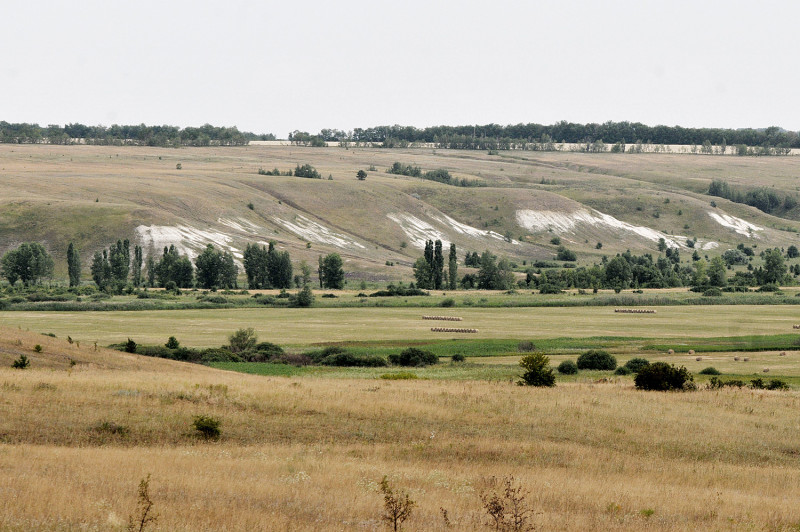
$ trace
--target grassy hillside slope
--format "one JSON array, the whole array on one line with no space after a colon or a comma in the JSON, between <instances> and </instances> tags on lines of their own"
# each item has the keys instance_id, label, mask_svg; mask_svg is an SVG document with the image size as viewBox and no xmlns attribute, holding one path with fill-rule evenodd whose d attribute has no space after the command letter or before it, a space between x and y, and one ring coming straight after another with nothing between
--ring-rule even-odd
<instances>
[{"instance_id":1,"label":"grassy hillside slope","mask_svg":"<svg viewBox=\"0 0 800 532\"><path fill-rule=\"evenodd\" d=\"M723 179L740 188L764 186L789 195L797 194L796 176L800 175L800 157L749 158L676 154L612 154L505 152L495 155L478 152L421 149L389 150L263 146L173 149L133 147L2 145L0 149L0 253L24 241L40 241L55 255L58 275L64 275L67 243L74 241L81 250L86 271L92 253L120 238L128 238L157 253L164 245L175 244L192 255L210 242L240 254L247 243L274 240L295 259L315 264L318 254L340 252L352 277L380 280L408 279L410 266L421 253L420 245L429 237L455 242L461 253L486 250L518 260L552 259L556 251L551 239L556 235L586 263L623 250L655 253L659 236L688 251L686 239L696 239L704 253L717 254L742 242L765 247L799 243L797 213L789 210L782 219L705 193L712 179ZM478 181L487 186L464 188L385 173L394 161L421 167L423 171L445 168L455 177ZM288 170L308 162L324 176L322 180L258 175L258 168ZM372 167L365 181L355 180L356 171Z\"/></svg>"}]
</instances>

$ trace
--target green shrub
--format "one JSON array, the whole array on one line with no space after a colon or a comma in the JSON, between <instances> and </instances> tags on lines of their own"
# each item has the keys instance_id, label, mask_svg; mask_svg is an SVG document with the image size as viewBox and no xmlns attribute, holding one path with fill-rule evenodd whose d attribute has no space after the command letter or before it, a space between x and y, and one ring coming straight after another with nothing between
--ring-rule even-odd
<instances>
[{"instance_id":1,"label":"green shrub","mask_svg":"<svg viewBox=\"0 0 800 532\"><path fill-rule=\"evenodd\" d=\"M623 376L625 375L629 375L633 372L626 366L618 366L614 372L615 375L619 375Z\"/></svg>"},{"instance_id":2,"label":"green shrub","mask_svg":"<svg viewBox=\"0 0 800 532\"><path fill-rule=\"evenodd\" d=\"M321 360L321 365L343 367L383 367L388 365L386 360L379 356L358 356L346 351L330 355Z\"/></svg>"},{"instance_id":3,"label":"green shrub","mask_svg":"<svg viewBox=\"0 0 800 532\"><path fill-rule=\"evenodd\" d=\"M221 434L220 425L221 423L219 419L209 416L199 415L194 417L193 422L193 426L199 435L205 439L218 439Z\"/></svg>"},{"instance_id":4,"label":"green shrub","mask_svg":"<svg viewBox=\"0 0 800 532\"><path fill-rule=\"evenodd\" d=\"M439 304L440 307L454 307L456 303L454 298L450 297L443 299Z\"/></svg>"},{"instance_id":5,"label":"green shrub","mask_svg":"<svg viewBox=\"0 0 800 532\"><path fill-rule=\"evenodd\" d=\"M533 353L523 357L520 361L520 366L525 370L518 384L523 385L550 387L555 386L555 376L551 367L549 357L541 353Z\"/></svg>"},{"instance_id":6,"label":"green shrub","mask_svg":"<svg viewBox=\"0 0 800 532\"><path fill-rule=\"evenodd\" d=\"M773 379L768 382L764 382L760 377L755 379L751 380L751 388L756 389L781 390L788 390L789 388L788 384L778 379Z\"/></svg>"},{"instance_id":7,"label":"green shrub","mask_svg":"<svg viewBox=\"0 0 800 532\"><path fill-rule=\"evenodd\" d=\"M452 356L451 360L455 363L460 362L464 362L466 357L462 354L458 353Z\"/></svg>"},{"instance_id":8,"label":"green shrub","mask_svg":"<svg viewBox=\"0 0 800 532\"><path fill-rule=\"evenodd\" d=\"M616 368L617 364L616 358L603 350L598 350L592 349L580 355L577 360L577 369L602 370L613 370Z\"/></svg>"},{"instance_id":9,"label":"green shrub","mask_svg":"<svg viewBox=\"0 0 800 532\"><path fill-rule=\"evenodd\" d=\"M213 362L244 362L243 358L227 349L223 348L208 348L210 349L205 349L200 352L200 361L205 364Z\"/></svg>"},{"instance_id":10,"label":"green shrub","mask_svg":"<svg viewBox=\"0 0 800 532\"><path fill-rule=\"evenodd\" d=\"M234 353L246 352L251 350L255 347L258 338L253 328L249 328L245 329L243 328L238 330L229 336L229 350Z\"/></svg>"},{"instance_id":11,"label":"green shrub","mask_svg":"<svg viewBox=\"0 0 800 532\"><path fill-rule=\"evenodd\" d=\"M266 342L260 342L254 346L253 350L243 353L243 357L249 362L265 362L284 355L284 349L274 343Z\"/></svg>"},{"instance_id":12,"label":"green shrub","mask_svg":"<svg viewBox=\"0 0 800 532\"><path fill-rule=\"evenodd\" d=\"M159 346L146 346L138 345L135 349L136 353L141 355L150 357L167 358L172 358L172 350L171 350L165 346L157 345Z\"/></svg>"},{"instance_id":13,"label":"green shrub","mask_svg":"<svg viewBox=\"0 0 800 532\"><path fill-rule=\"evenodd\" d=\"M569 375L573 375L578 373L578 368L575 362L570 360L566 360L561 362L557 368L557 371L562 374Z\"/></svg>"},{"instance_id":14,"label":"green shrub","mask_svg":"<svg viewBox=\"0 0 800 532\"><path fill-rule=\"evenodd\" d=\"M635 385L637 389L646 390L666 391L671 390L682 390L690 388L693 383L693 377L684 366L678 368L663 362L655 362L641 369L635 378Z\"/></svg>"},{"instance_id":15,"label":"green shrub","mask_svg":"<svg viewBox=\"0 0 800 532\"><path fill-rule=\"evenodd\" d=\"M708 289L704 291L702 295L705 297L718 297L722 296L722 291L718 288L714 287Z\"/></svg>"},{"instance_id":16,"label":"green shrub","mask_svg":"<svg viewBox=\"0 0 800 532\"><path fill-rule=\"evenodd\" d=\"M780 288L777 284L773 283L768 283L763 285L756 291L761 292L780 292Z\"/></svg>"},{"instance_id":17,"label":"green shrub","mask_svg":"<svg viewBox=\"0 0 800 532\"><path fill-rule=\"evenodd\" d=\"M379 378L386 380L405 380L416 379L420 378L414 373L410 372L400 372L396 373L389 373L381 374Z\"/></svg>"},{"instance_id":18,"label":"green shrub","mask_svg":"<svg viewBox=\"0 0 800 532\"><path fill-rule=\"evenodd\" d=\"M166 348L171 349L176 349L181 346L179 342L174 336L170 336L168 340L165 345Z\"/></svg>"},{"instance_id":19,"label":"green shrub","mask_svg":"<svg viewBox=\"0 0 800 532\"><path fill-rule=\"evenodd\" d=\"M41 353L43 349L41 345L40 344L36 344L34 347L34 351L37 353Z\"/></svg>"},{"instance_id":20,"label":"green shrub","mask_svg":"<svg viewBox=\"0 0 800 532\"><path fill-rule=\"evenodd\" d=\"M720 375L721 373L720 371L713 367L709 367L702 369L699 373L699 374L708 375Z\"/></svg>"},{"instance_id":21,"label":"green shrub","mask_svg":"<svg viewBox=\"0 0 800 532\"><path fill-rule=\"evenodd\" d=\"M137 346L136 342L129 338L128 338L123 347L124 351L130 353L136 353Z\"/></svg>"},{"instance_id":22,"label":"green shrub","mask_svg":"<svg viewBox=\"0 0 800 532\"><path fill-rule=\"evenodd\" d=\"M312 306L314 301L314 296L310 286L306 285L298 292L295 298L295 304L299 307L307 308Z\"/></svg>"},{"instance_id":23,"label":"green shrub","mask_svg":"<svg viewBox=\"0 0 800 532\"><path fill-rule=\"evenodd\" d=\"M15 369L24 369L28 368L30 364L29 360L25 354L21 354L18 359L13 361L11 367Z\"/></svg>"},{"instance_id":24,"label":"green shrub","mask_svg":"<svg viewBox=\"0 0 800 532\"><path fill-rule=\"evenodd\" d=\"M649 365L649 361L643 358L639 357L634 357L627 361L624 366L633 373L637 373L643 368Z\"/></svg>"},{"instance_id":25,"label":"green shrub","mask_svg":"<svg viewBox=\"0 0 800 532\"><path fill-rule=\"evenodd\" d=\"M405 367L414 366L419 367L438 363L438 356L431 352L422 350L415 348L407 348L399 354L390 354L388 358L389 362L394 365L407 366Z\"/></svg>"}]
</instances>

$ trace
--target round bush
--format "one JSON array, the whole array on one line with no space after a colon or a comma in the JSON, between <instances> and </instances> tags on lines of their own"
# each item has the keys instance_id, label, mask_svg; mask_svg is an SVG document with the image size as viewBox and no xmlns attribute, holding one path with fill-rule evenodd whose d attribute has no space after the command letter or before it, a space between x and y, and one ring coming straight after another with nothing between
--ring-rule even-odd
<instances>
[{"instance_id":1,"label":"round bush","mask_svg":"<svg viewBox=\"0 0 800 532\"><path fill-rule=\"evenodd\" d=\"M704 291L702 295L706 297L718 297L722 295L722 293L720 289L715 287L708 289Z\"/></svg>"},{"instance_id":2,"label":"round bush","mask_svg":"<svg viewBox=\"0 0 800 532\"><path fill-rule=\"evenodd\" d=\"M707 367L700 371L699 373L705 375L720 375L721 373L720 371L713 367Z\"/></svg>"},{"instance_id":3,"label":"round bush","mask_svg":"<svg viewBox=\"0 0 800 532\"><path fill-rule=\"evenodd\" d=\"M671 390L682 390L690 388L693 384L693 378L686 368L682 366L678 368L663 362L655 362L641 369L635 378L635 385L637 389L646 390L666 391Z\"/></svg>"},{"instance_id":4,"label":"round bush","mask_svg":"<svg viewBox=\"0 0 800 532\"><path fill-rule=\"evenodd\" d=\"M613 370L616 368L617 364L616 358L603 350L590 350L578 356L577 363L578 369L601 370Z\"/></svg>"},{"instance_id":5,"label":"round bush","mask_svg":"<svg viewBox=\"0 0 800 532\"><path fill-rule=\"evenodd\" d=\"M452 362L463 362L465 361L465 357L463 354L457 353L452 356Z\"/></svg>"},{"instance_id":6,"label":"round bush","mask_svg":"<svg viewBox=\"0 0 800 532\"><path fill-rule=\"evenodd\" d=\"M616 369L614 373L616 375L629 375L633 372L626 366L621 366L617 368Z\"/></svg>"},{"instance_id":7,"label":"round bush","mask_svg":"<svg viewBox=\"0 0 800 532\"><path fill-rule=\"evenodd\" d=\"M634 357L626 362L625 367L633 373L637 373L643 368L649 365L649 361L643 358L639 357Z\"/></svg>"},{"instance_id":8,"label":"round bush","mask_svg":"<svg viewBox=\"0 0 800 532\"><path fill-rule=\"evenodd\" d=\"M570 360L566 360L561 362L557 368L557 371L562 374L569 375L573 375L578 373L578 367L574 361Z\"/></svg>"},{"instance_id":9,"label":"round bush","mask_svg":"<svg viewBox=\"0 0 800 532\"><path fill-rule=\"evenodd\" d=\"M415 348L407 348L399 354L390 354L388 357L389 362L394 365L407 366L424 366L438 363L438 356L437 356L431 352L422 350Z\"/></svg>"},{"instance_id":10,"label":"round bush","mask_svg":"<svg viewBox=\"0 0 800 532\"><path fill-rule=\"evenodd\" d=\"M541 353L533 353L523 357L520 362L520 366L526 370L518 384L543 387L551 387L555 385L555 376L549 362L549 358Z\"/></svg>"}]
</instances>

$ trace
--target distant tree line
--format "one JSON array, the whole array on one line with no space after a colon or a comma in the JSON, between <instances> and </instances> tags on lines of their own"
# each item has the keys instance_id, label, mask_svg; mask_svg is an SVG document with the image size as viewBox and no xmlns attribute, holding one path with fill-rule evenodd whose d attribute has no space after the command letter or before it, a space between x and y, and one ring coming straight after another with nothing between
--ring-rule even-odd
<instances>
[{"instance_id":1,"label":"distant tree line","mask_svg":"<svg viewBox=\"0 0 800 532\"><path fill-rule=\"evenodd\" d=\"M792 209L797 206L797 200L794 196L788 195L783 196L766 187L761 187L743 191L731 186L726 182L722 180L713 180L710 185L707 193L712 196L721 197L737 203L740 203L752 206L766 213L772 213L780 209L787 211Z\"/></svg>"},{"instance_id":2,"label":"distant tree line","mask_svg":"<svg viewBox=\"0 0 800 532\"><path fill-rule=\"evenodd\" d=\"M367 128L356 128L350 133L331 129L322 130L319 136L322 140L338 141L380 143L388 147L403 147L413 143L434 143L443 148L474 149L488 150L495 149L536 149L548 151L556 149L556 143L586 143L589 151L596 151L599 145L593 143L600 141L609 144L640 143L660 145L694 145L701 146L705 143L716 146L731 145L792 148L800 148L800 138L797 132L784 130L775 126L762 129L690 128L663 125L651 126L636 122L612 122L583 124L561 121L549 126L535 123L507 125L489 124L485 125L437 126L422 128L396 125ZM742 153L738 146L735 152L740 155L767 155L762 152Z\"/></svg>"},{"instance_id":3,"label":"distant tree line","mask_svg":"<svg viewBox=\"0 0 800 532\"><path fill-rule=\"evenodd\" d=\"M36 144L34 143L70 144L79 138L83 143L98 145L120 145L125 144L145 146L242 146L253 140L274 140L275 136L271 134L258 135L246 132L241 132L235 127L217 127L207 124L200 127L150 126L144 124L134 125L90 126L78 123L63 125L50 125L43 127L37 124L21 123L10 123L0 120L0 143Z\"/></svg>"}]
</instances>

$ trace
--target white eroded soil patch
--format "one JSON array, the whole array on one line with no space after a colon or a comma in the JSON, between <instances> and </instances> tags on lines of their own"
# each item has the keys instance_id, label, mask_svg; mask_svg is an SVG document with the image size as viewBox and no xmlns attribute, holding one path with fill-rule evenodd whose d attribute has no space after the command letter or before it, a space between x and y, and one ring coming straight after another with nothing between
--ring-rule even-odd
<instances>
[{"instance_id":1,"label":"white eroded soil patch","mask_svg":"<svg viewBox=\"0 0 800 532\"><path fill-rule=\"evenodd\" d=\"M301 215L297 215L294 221L289 221L276 217L272 217L278 224L307 241L323 244L331 245L345 249L350 249L354 247L366 250L365 246L346 236L335 232L320 224Z\"/></svg>"},{"instance_id":2,"label":"white eroded soil patch","mask_svg":"<svg viewBox=\"0 0 800 532\"><path fill-rule=\"evenodd\" d=\"M496 232L488 230L482 230L462 223L448 216L443 214L441 218L436 216L432 216L433 219L442 224L447 226L457 233L477 238L488 238L502 241L506 240L504 236ZM515 245L519 245L519 242L511 241Z\"/></svg>"},{"instance_id":3,"label":"white eroded soil patch","mask_svg":"<svg viewBox=\"0 0 800 532\"><path fill-rule=\"evenodd\" d=\"M412 246L423 250L427 240L441 240L444 247L449 246L449 242L445 234L440 231L427 222L409 214L401 213L391 213L386 216L399 225L410 240Z\"/></svg>"},{"instance_id":4,"label":"white eroded soil patch","mask_svg":"<svg viewBox=\"0 0 800 532\"><path fill-rule=\"evenodd\" d=\"M569 213L550 211L518 210L515 215L518 225L532 232L539 232L552 230L557 233L563 233L572 232L581 225L596 227L604 227L634 234L647 240L658 242L662 237L667 246L673 248L681 247L686 240L686 237L669 235L645 226L638 226L619 220L612 216L598 211L579 210Z\"/></svg>"},{"instance_id":5,"label":"white eroded soil patch","mask_svg":"<svg viewBox=\"0 0 800 532\"><path fill-rule=\"evenodd\" d=\"M723 213L708 212L709 216L722 226L729 228L744 236L753 237L757 238L756 231L761 231L765 228L757 226L746 221Z\"/></svg>"},{"instance_id":6,"label":"white eroded soil patch","mask_svg":"<svg viewBox=\"0 0 800 532\"><path fill-rule=\"evenodd\" d=\"M186 254L192 261L209 243L230 252L238 259L244 258L241 251L232 245L234 239L232 235L210 229L202 230L187 225L165 226L150 225L152 226L139 225L135 230L138 238L142 243L145 251L151 246L158 252L165 247L174 245L181 254Z\"/></svg>"},{"instance_id":7,"label":"white eroded soil patch","mask_svg":"<svg viewBox=\"0 0 800 532\"><path fill-rule=\"evenodd\" d=\"M407 213L391 213L386 216L399 225L409 239L412 246L423 249L427 240L441 240L445 247L449 246L452 238L447 235L454 233L481 240L489 240L506 241L503 235L492 231L479 229L460 222L444 214L430 216L431 222L426 221ZM512 241L513 245L521 245Z\"/></svg>"}]
</instances>

